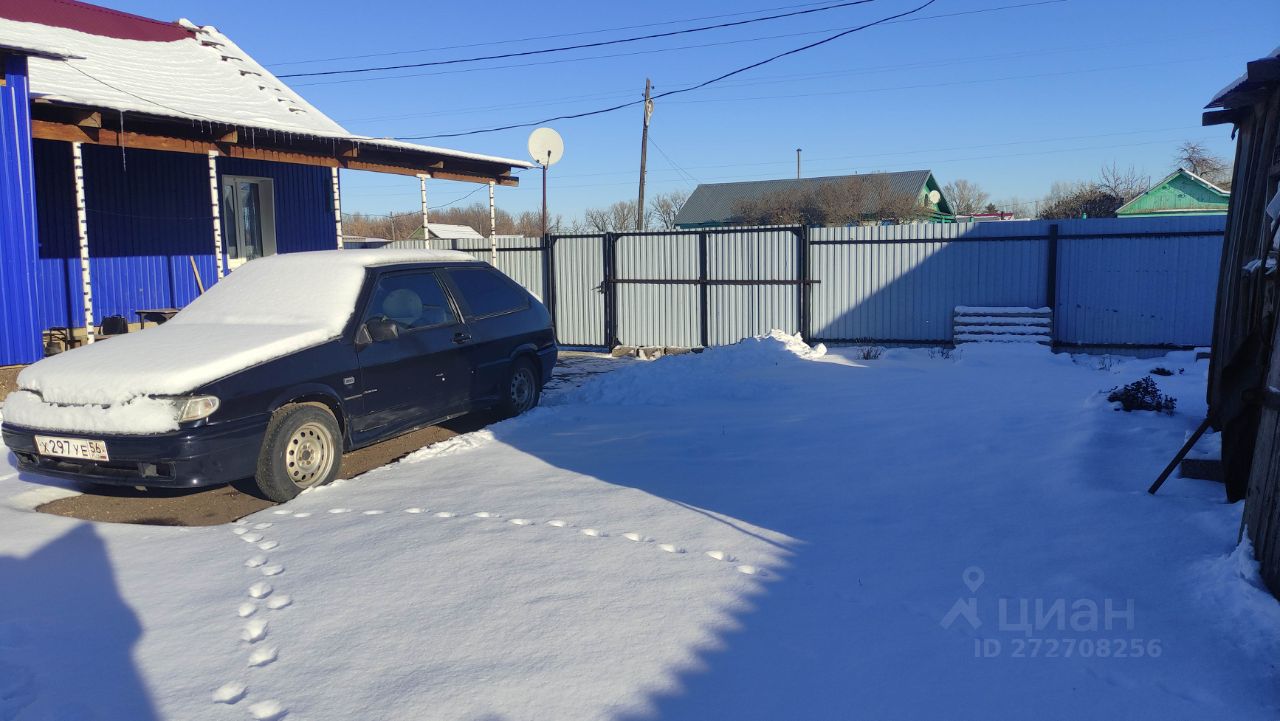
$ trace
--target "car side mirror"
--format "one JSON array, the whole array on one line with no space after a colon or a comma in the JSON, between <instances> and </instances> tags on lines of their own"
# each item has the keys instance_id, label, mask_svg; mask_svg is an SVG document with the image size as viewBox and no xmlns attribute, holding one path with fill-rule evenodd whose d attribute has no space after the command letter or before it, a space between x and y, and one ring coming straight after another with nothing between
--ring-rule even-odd
<instances>
[{"instance_id":1,"label":"car side mirror","mask_svg":"<svg viewBox=\"0 0 1280 721\"><path fill-rule=\"evenodd\" d=\"M384 318L375 318L366 322L365 327L372 342L379 342L397 339L399 335L399 326L395 321Z\"/></svg>"}]
</instances>

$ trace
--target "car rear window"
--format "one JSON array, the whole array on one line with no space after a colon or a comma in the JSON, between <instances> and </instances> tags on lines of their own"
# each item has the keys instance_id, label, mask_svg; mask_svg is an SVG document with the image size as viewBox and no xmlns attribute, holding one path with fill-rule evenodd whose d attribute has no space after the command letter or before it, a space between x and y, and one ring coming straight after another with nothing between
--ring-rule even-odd
<instances>
[{"instance_id":1,"label":"car rear window","mask_svg":"<svg viewBox=\"0 0 1280 721\"><path fill-rule=\"evenodd\" d=\"M529 308L529 296L520 286L496 270L484 268L455 268L448 271L473 317L485 317Z\"/></svg>"}]
</instances>

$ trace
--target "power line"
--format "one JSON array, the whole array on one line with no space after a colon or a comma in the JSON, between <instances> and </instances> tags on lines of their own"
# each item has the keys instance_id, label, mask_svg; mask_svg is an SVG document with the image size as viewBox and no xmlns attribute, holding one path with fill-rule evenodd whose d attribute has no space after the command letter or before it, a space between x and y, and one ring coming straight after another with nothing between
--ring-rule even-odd
<instances>
[{"instance_id":1,"label":"power line","mask_svg":"<svg viewBox=\"0 0 1280 721\"><path fill-rule=\"evenodd\" d=\"M656 141L653 136L652 131L650 131L648 140L668 163L671 167L681 174L687 179L697 184L701 182L678 164L666 153Z\"/></svg>"},{"instance_id":2,"label":"power line","mask_svg":"<svg viewBox=\"0 0 1280 721\"><path fill-rule=\"evenodd\" d=\"M697 84L655 95L654 100L700 89L728 78L778 60L825 44L859 31L914 14L934 4L938 0L928 0L915 8L846 30L818 41L774 55L758 62L741 67ZM453 133L419 136L408 136L396 138L400 140L416 140L466 136L518 128L535 126L559 120L575 119L608 113L643 103L643 98L605 108L558 116L530 123L518 123L484 129Z\"/></svg>"},{"instance_id":3,"label":"power line","mask_svg":"<svg viewBox=\"0 0 1280 721\"><path fill-rule=\"evenodd\" d=\"M498 45L504 45L541 40L555 39L653 27L667 26L688 22L697 22L728 17L736 17L764 12L816 6L829 4L826 2L812 2L800 4L789 5L713 15L607 28L493 41L418 49L385 52L269 63L266 67L277 67L292 65L383 57Z\"/></svg>"},{"instance_id":4,"label":"power line","mask_svg":"<svg viewBox=\"0 0 1280 721\"><path fill-rule=\"evenodd\" d=\"M623 44L727 28L810 14L870 3L877 0L848 0L836 4L761 17L638 36L556 47L472 57L407 64L286 74L279 75L280 78L342 75L457 64L538 55L590 48Z\"/></svg>"}]
</instances>

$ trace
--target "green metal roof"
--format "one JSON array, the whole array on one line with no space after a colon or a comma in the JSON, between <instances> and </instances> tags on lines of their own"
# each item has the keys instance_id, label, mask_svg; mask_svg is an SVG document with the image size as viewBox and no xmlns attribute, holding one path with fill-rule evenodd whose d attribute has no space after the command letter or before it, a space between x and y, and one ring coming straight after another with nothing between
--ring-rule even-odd
<instances>
[{"instance_id":1,"label":"green metal roof","mask_svg":"<svg viewBox=\"0 0 1280 721\"><path fill-rule=\"evenodd\" d=\"M1187 170L1180 168L1147 191L1127 203L1116 211L1117 216L1151 216L1226 213L1229 205L1229 192Z\"/></svg>"}]
</instances>

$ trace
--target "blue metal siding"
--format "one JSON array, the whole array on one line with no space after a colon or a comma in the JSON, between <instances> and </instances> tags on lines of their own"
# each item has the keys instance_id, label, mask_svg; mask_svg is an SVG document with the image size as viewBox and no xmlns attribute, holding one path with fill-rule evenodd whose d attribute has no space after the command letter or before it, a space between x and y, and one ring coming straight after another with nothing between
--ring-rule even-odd
<instances>
[{"instance_id":1,"label":"blue metal siding","mask_svg":"<svg viewBox=\"0 0 1280 721\"><path fill-rule=\"evenodd\" d=\"M33 175L26 57L0 54L5 82L0 89L0 300L0 365L31 362L43 355L40 329L30 309L37 305L37 289L32 277L36 256L37 222L33 199Z\"/></svg>"},{"instance_id":2,"label":"blue metal siding","mask_svg":"<svg viewBox=\"0 0 1280 721\"><path fill-rule=\"evenodd\" d=\"M218 165L220 175L225 174L270 178L274 181L276 240L278 253L333 249L337 247L336 229L333 216L331 174L330 168L236 158L219 158ZM208 196L207 178L205 184L206 205Z\"/></svg>"},{"instance_id":3,"label":"blue metal siding","mask_svg":"<svg viewBox=\"0 0 1280 721\"><path fill-rule=\"evenodd\" d=\"M216 282L207 159L201 155L87 145L83 146L92 280L94 291L96 324L109 315L122 315L135 322L134 310L151 307L183 307L199 293L189 259L194 259L206 288ZM34 332L53 326L83 326L70 143L37 139L34 143L37 217L39 221L39 255L25 277L34 277L40 303L34 303ZM278 253L336 247L328 168L236 159L219 158L219 173L272 178L275 182L275 212Z\"/></svg>"}]
</instances>

